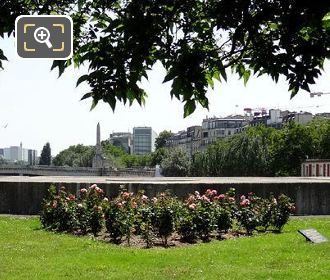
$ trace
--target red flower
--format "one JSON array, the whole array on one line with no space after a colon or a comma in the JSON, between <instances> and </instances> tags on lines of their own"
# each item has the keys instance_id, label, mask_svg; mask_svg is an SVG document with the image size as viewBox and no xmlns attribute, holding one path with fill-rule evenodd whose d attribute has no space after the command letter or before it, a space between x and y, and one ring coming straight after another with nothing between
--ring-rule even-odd
<instances>
[{"instance_id":1,"label":"red flower","mask_svg":"<svg viewBox=\"0 0 330 280\"><path fill-rule=\"evenodd\" d=\"M69 200L72 201L76 200L75 199L75 195L71 194L69 196Z\"/></svg>"}]
</instances>

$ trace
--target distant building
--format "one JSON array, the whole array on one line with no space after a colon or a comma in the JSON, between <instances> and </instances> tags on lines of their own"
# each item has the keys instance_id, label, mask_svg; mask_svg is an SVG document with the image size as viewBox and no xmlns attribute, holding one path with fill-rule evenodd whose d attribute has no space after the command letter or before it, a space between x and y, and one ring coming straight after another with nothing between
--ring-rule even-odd
<instances>
[{"instance_id":1,"label":"distant building","mask_svg":"<svg viewBox=\"0 0 330 280\"><path fill-rule=\"evenodd\" d=\"M330 119L330 113L324 113L326 112L322 113L317 113L315 116L315 118L319 118Z\"/></svg>"},{"instance_id":2,"label":"distant building","mask_svg":"<svg viewBox=\"0 0 330 280\"><path fill-rule=\"evenodd\" d=\"M38 162L38 158L37 151L35 150L29 149L27 150L28 154L28 161L29 165L36 165Z\"/></svg>"},{"instance_id":3,"label":"distant building","mask_svg":"<svg viewBox=\"0 0 330 280\"><path fill-rule=\"evenodd\" d=\"M312 113L308 112L298 112L300 113L294 112L289 112L284 114L283 115L283 123L289 122L291 121L300 124L306 124L312 120L314 116L313 115Z\"/></svg>"},{"instance_id":4,"label":"distant building","mask_svg":"<svg viewBox=\"0 0 330 280\"><path fill-rule=\"evenodd\" d=\"M330 159L309 159L311 160L307 160L301 164L301 176L306 177L310 177L314 176L319 177L330 177Z\"/></svg>"},{"instance_id":5,"label":"distant building","mask_svg":"<svg viewBox=\"0 0 330 280\"><path fill-rule=\"evenodd\" d=\"M251 126L255 126L262 125L270 127L277 128L277 129L282 127L283 119L281 115L281 111L278 109L272 109L268 111L268 115L266 111L262 111L260 114L256 113L250 121L249 124Z\"/></svg>"},{"instance_id":6,"label":"distant building","mask_svg":"<svg viewBox=\"0 0 330 280\"><path fill-rule=\"evenodd\" d=\"M134 127L133 130L133 153L136 154L141 155L148 154L154 151L155 149L155 140L157 136L156 132L151 129L153 128L149 127Z\"/></svg>"},{"instance_id":7,"label":"distant building","mask_svg":"<svg viewBox=\"0 0 330 280\"><path fill-rule=\"evenodd\" d=\"M0 156L4 159L9 162L21 162L26 164L33 165L37 164L37 152L36 150L28 149L24 149L22 144L21 142L20 146L11 146L7 148L0 149Z\"/></svg>"},{"instance_id":8,"label":"distant building","mask_svg":"<svg viewBox=\"0 0 330 280\"><path fill-rule=\"evenodd\" d=\"M241 132L245 129L248 124L248 120L242 117L238 118L231 117L229 118L207 118L203 120L202 125L202 133L201 146L202 148L208 145L213 143L219 139L232 136L233 135Z\"/></svg>"},{"instance_id":9,"label":"distant building","mask_svg":"<svg viewBox=\"0 0 330 280\"><path fill-rule=\"evenodd\" d=\"M174 147L179 148L186 152L188 156L191 156L199 150L201 146L202 136L202 127L200 126L193 126L189 127L185 130L180 131L169 138L166 142L166 146L169 147Z\"/></svg>"},{"instance_id":10,"label":"distant building","mask_svg":"<svg viewBox=\"0 0 330 280\"><path fill-rule=\"evenodd\" d=\"M132 148L133 138L132 133L128 132L118 132L110 134L109 141L112 145L122 147L126 152L130 154L132 152Z\"/></svg>"}]
</instances>

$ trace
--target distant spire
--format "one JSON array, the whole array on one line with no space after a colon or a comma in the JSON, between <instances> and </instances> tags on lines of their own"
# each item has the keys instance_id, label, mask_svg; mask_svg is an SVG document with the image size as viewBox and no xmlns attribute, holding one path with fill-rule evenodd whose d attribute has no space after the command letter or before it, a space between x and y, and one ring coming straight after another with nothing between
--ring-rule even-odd
<instances>
[{"instance_id":1,"label":"distant spire","mask_svg":"<svg viewBox=\"0 0 330 280\"><path fill-rule=\"evenodd\" d=\"M96 142L96 145L100 145L101 144L100 135L100 123L98 123L97 126Z\"/></svg>"}]
</instances>

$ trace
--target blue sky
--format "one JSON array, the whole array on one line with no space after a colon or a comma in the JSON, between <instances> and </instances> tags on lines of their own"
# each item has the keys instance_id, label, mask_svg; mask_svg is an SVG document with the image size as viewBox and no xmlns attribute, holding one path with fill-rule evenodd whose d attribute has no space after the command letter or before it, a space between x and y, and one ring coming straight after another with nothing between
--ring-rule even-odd
<instances>
[{"instance_id":1,"label":"blue sky","mask_svg":"<svg viewBox=\"0 0 330 280\"><path fill-rule=\"evenodd\" d=\"M54 155L69 146L80 143L85 144L95 144L96 123L101 122L101 139L107 139L112 131L132 131L133 126L152 126L157 133L165 129L176 131L184 129L188 126L200 124L205 116L225 116L232 113L243 113L243 107L260 107L310 111L314 113L319 112L330 111L330 95L325 95L321 97L310 98L308 93L302 91L291 101L286 82L281 78L277 85L268 77L251 77L246 88L236 75L230 75L227 83L220 84L216 82L214 90L209 90L208 95L210 103L210 111L199 107L193 115L183 119L183 105L178 101L170 98L170 83L161 84L166 71L158 63L149 74L149 80L143 80L142 85L149 96L144 107L135 104L131 107L118 104L114 114L108 105L100 103L93 111L89 111L91 100L79 101L82 95L88 91L88 86L83 84L76 88L76 80L86 69L68 69L61 78L57 78L57 71L50 71L51 61L35 60L23 60L16 57L14 38L0 40L0 46L10 61L4 64L5 70L0 72L0 125L8 124L7 128L0 127L0 147L6 147L12 145L18 145L22 140L24 148L32 148L40 151L45 142L49 141ZM326 62L325 71L316 84L311 87L313 91L319 91L330 92L330 63Z\"/></svg>"}]
</instances>

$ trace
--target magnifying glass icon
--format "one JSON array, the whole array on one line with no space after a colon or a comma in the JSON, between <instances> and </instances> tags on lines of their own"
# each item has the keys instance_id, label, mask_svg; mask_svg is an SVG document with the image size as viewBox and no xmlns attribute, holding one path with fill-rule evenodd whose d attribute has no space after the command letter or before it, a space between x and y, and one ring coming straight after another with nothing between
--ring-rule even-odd
<instances>
[{"instance_id":1,"label":"magnifying glass icon","mask_svg":"<svg viewBox=\"0 0 330 280\"><path fill-rule=\"evenodd\" d=\"M49 49L53 47L49 39L50 37L50 33L48 29L44 27L38 27L34 32L34 39L39 43L45 43Z\"/></svg>"}]
</instances>

